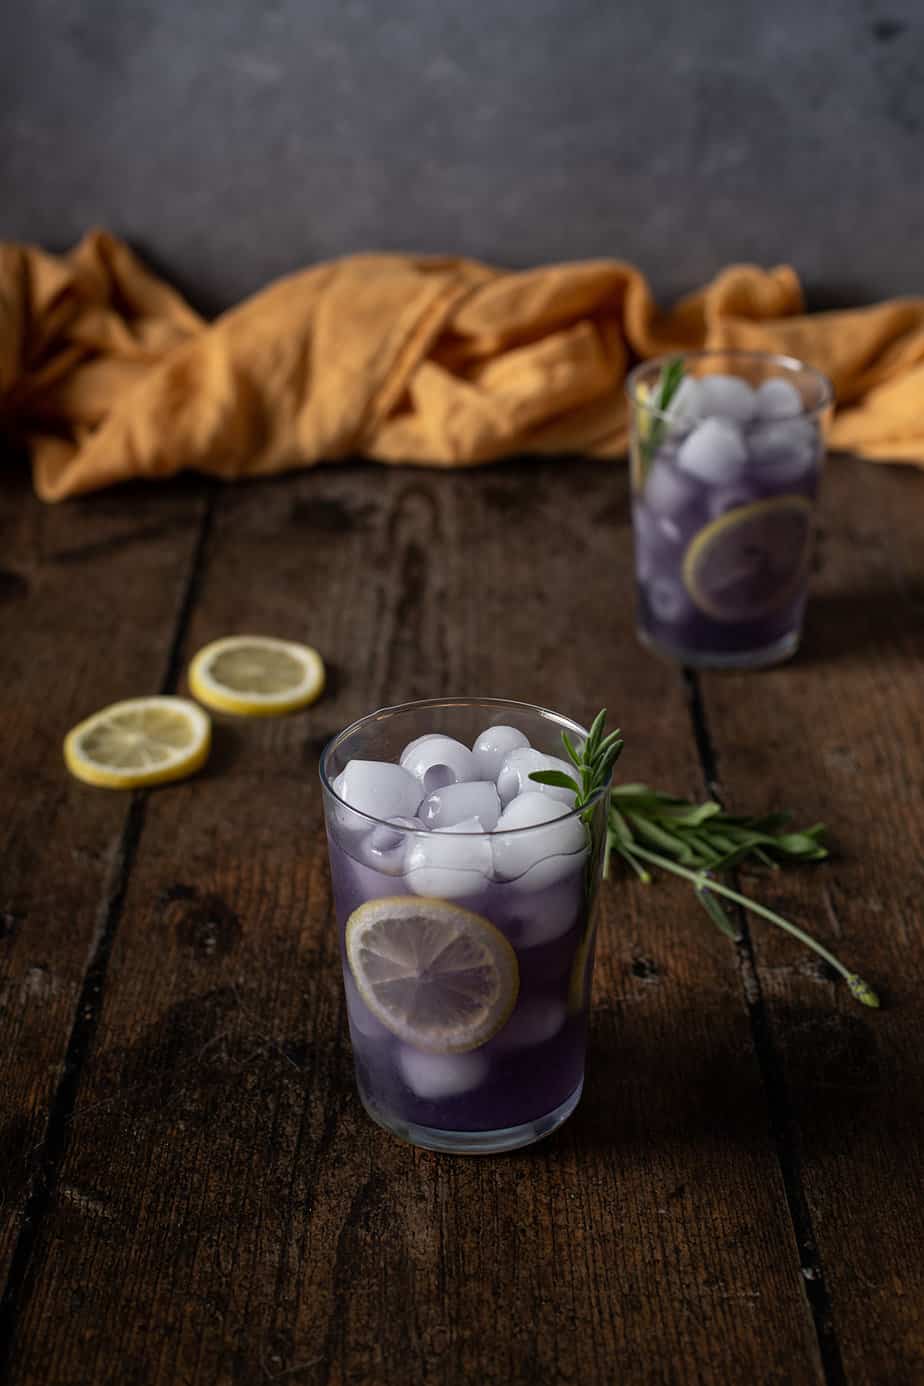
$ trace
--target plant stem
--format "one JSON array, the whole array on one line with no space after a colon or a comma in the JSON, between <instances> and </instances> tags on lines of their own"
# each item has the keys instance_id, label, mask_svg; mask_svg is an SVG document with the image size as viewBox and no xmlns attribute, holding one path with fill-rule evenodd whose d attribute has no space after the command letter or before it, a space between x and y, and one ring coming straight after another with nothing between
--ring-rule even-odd
<instances>
[{"instance_id":1,"label":"plant stem","mask_svg":"<svg viewBox=\"0 0 924 1386\"><path fill-rule=\"evenodd\" d=\"M876 992L855 973L846 968L835 955L798 926L766 907L750 899L739 892L716 881L702 871L691 870L669 859L636 844L616 843L614 849L629 860L636 856L689 881L698 889L711 891L732 901L747 910L779 926L815 952L833 967L847 982L852 994L865 1005L877 1008L880 1004Z\"/></svg>"}]
</instances>

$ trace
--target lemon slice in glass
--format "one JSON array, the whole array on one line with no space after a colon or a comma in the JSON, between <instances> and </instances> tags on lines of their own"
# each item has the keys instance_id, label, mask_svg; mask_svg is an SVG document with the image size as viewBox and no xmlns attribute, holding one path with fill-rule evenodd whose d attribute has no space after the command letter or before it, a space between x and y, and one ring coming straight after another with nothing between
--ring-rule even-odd
<instances>
[{"instance_id":1,"label":"lemon slice in glass","mask_svg":"<svg viewBox=\"0 0 924 1386\"><path fill-rule=\"evenodd\" d=\"M206 713L190 700L169 696L155 696L122 701L106 707L72 729L65 740L63 749L66 766L75 777L91 785L110 788L137 788L183 778L198 770L207 759L211 740L211 723Z\"/></svg>"},{"instance_id":2,"label":"lemon slice in glass","mask_svg":"<svg viewBox=\"0 0 924 1386\"><path fill-rule=\"evenodd\" d=\"M212 642L194 656L188 671L189 685L195 697L213 709L241 716L271 716L297 710L314 702L324 689L325 669L319 653L310 646L263 636L232 636Z\"/></svg>"},{"instance_id":3,"label":"lemon slice in glass","mask_svg":"<svg viewBox=\"0 0 924 1386\"><path fill-rule=\"evenodd\" d=\"M437 1053L464 1053L482 1046L504 1026L515 1006L519 987L519 968L513 948L491 922L475 913L441 900L424 897L394 897L370 901L353 912L346 925L346 951L353 977L365 1005L390 1031L412 1046Z\"/></svg>"},{"instance_id":4,"label":"lemon slice in glass","mask_svg":"<svg viewBox=\"0 0 924 1386\"><path fill-rule=\"evenodd\" d=\"M682 578L697 608L720 622L737 622L758 619L778 609L797 595L806 575L811 545L811 502L804 496L792 494L765 499L733 509L699 531L685 552Z\"/></svg>"}]
</instances>

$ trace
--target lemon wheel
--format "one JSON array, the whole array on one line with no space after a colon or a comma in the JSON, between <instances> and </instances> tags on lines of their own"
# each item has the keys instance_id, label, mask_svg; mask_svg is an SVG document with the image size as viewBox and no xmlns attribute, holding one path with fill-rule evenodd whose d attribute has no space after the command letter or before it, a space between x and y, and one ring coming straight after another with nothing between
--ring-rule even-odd
<instances>
[{"instance_id":1,"label":"lemon wheel","mask_svg":"<svg viewBox=\"0 0 924 1386\"><path fill-rule=\"evenodd\" d=\"M720 622L737 622L758 619L777 610L797 595L807 570L811 545L811 503L805 496L791 494L762 500L733 509L699 531L686 550L683 562L683 582L699 610Z\"/></svg>"},{"instance_id":2,"label":"lemon wheel","mask_svg":"<svg viewBox=\"0 0 924 1386\"><path fill-rule=\"evenodd\" d=\"M310 646L263 636L232 636L209 643L194 656L188 671L190 689L196 698L210 708L235 715L252 717L280 715L308 706L320 696L325 684L325 668L319 653Z\"/></svg>"},{"instance_id":3,"label":"lemon wheel","mask_svg":"<svg viewBox=\"0 0 924 1386\"><path fill-rule=\"evenodd\" d=\"M206 713L191 700L169 696L156 696L122 701L106 707L72 729L64 741L64 758L70 772L85 783L105 788L138 788L184 778L199 769L207 759L211 740L211 723Z\"/></svg>"},{"instance_id":4,"label":"lemon wheel","mask_svg":"<svg viewBox=\"0 0 924 1386\"><path fill-rule=\"evenodd\" d=\"M519 987L519 968L513 948L493 924L482 916L442 900L419 897L394 897L370 901L353 912L346 925L346 952L353 978L366 1006L393 1034L414 1047L438 1053L464 1053L478 1048L492 1038L506 1023L516 1003Z\"/></svg>"}]
</instances>

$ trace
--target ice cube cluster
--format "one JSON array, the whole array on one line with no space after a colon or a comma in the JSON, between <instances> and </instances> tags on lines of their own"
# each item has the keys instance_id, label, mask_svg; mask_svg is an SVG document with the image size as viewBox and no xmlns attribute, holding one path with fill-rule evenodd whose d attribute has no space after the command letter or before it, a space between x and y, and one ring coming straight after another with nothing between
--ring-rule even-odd
<instances>
[{"instance_id":1,"label":"ice cube cluster","mask_svg":"<svg viewBox=\"0 0 924 1386\"><path fill-rule=\"evenodd\" d=\"M514 1082L520 1097L530 1081L537 1085L537 1112L566 1094L547 1096L548 1080L532 1052L552 1042L581 1048L581 1034L568 1024L566 996L582 918L583 868L589 848L587 827L574 811L574 791L535 782L529 775L538 770L572 771L565 761L536 749L517 727L495 725L485 728L470 746L436 731L414 739L393 762L351 759L332 783L336 799L328 805L329 829L348 860L348 889L360 900L407 893L454 901L491 919L517 950L521 969L520 993L512 1013L496 1035L476 1051L450 1054L431 1052L396 1039L366 1007L347 965L344 970L351 1039L368 1084L389 1094L418 1120L427 1121L433 1103L459 1104L491 1100L499 1085ZM464 1112L452 1119L467 1122Z\"/></svg>"},{"instance_id":2,"label":"ice cube cluster","mask_svg":"<svg viewBox=\"0 0 924 1386\"><path fill-rule=\"evenodd\" d=\"M817 421L807 416L800 392L788 379L770 378L754 389L738 376L715 374L698 378L685 376L667 409L667 427L654 452L633 506L636 576L652 619L679 628L695 623L700 617L682 579L682 559L691 541L704 526L733 511L770 497L794 493L813 498L817 487L821 440Z\"/></svg>"},{"instance_id":3,"label":"ice cube cluster","mask_svg":"<svg viewBox=\"0 0 924 1386\"><path fill-rule=\"evenodd\" d=\"M818 459L819 437L816 423L806 415L801 395L791 381L771 377L755 389L739 377L717 374L697 378L686 376L666 411L669 420L666 452L681 475L711 486L739 485L745 472L753 468L768 473L764 480L788 480L808 474ZM664 477L656 481L653 508L660 511L659 499L673 510L677 498L669 493Z\"/></svg>"},{"instance_id":4,"label":"ice cube cluster","mask_svg":"<svg viewBox=\"0 0 924 1386\"><path fill-rule=\"evenodd\" d=\"M586 828L573 813L575 794L570 789L535 782L529 775L538 770L572 771L566 762L533 748L525 735L513 726L486 727L470 747L447 735L433 733L416 738L403 749L397 763L353 758L332 783L338 801L333 808L333 825L358 863L389 876L400 877L411 893L463 901L493 883L520 883L524 891L541 891L581 870L588 848Z\"/></svg>"}]
</instances>

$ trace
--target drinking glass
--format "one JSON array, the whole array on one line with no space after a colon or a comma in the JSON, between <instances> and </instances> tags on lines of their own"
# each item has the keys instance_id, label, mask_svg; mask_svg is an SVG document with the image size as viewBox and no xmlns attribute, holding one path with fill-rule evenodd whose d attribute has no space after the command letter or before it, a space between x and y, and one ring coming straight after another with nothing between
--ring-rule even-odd
<instances>
[{"instance_id":1,"label":"drinking glass","mask_svg":"<svg viewBox=\"0 0 924 1386\"><path fill-rule=\"evenodd\" d=\"M658 358L637 367L626 382L630 405L630 458L638 633L643 644L672 659L697 667L763 667L789 658L798 648L806 600L815 508L824 453L824 433L833 400L832 385L819 371L791 357L756 352L721 350Z\"/></svg>"},{"instance_id":2,"label":"drinking glass","mask_svg":"<svg viewBox=\"0 0 924 1386\"><path fill-rule=\"evenodd\" d=\"M562 730L580 747L587 732L572 720L537 706L498 699L434 699L376 711L347 727L324 749L320 770L348 1017L359 1096L372 1120L415 1145L448 1152L491 1153L527 1145L550 1133L573 1112L581 1096L595 939L595 905L602 862L607 796L603 787L577 811L567 789L537 786L528 773L544 756L563 757Z\"/></svg>"}]
</instances>

